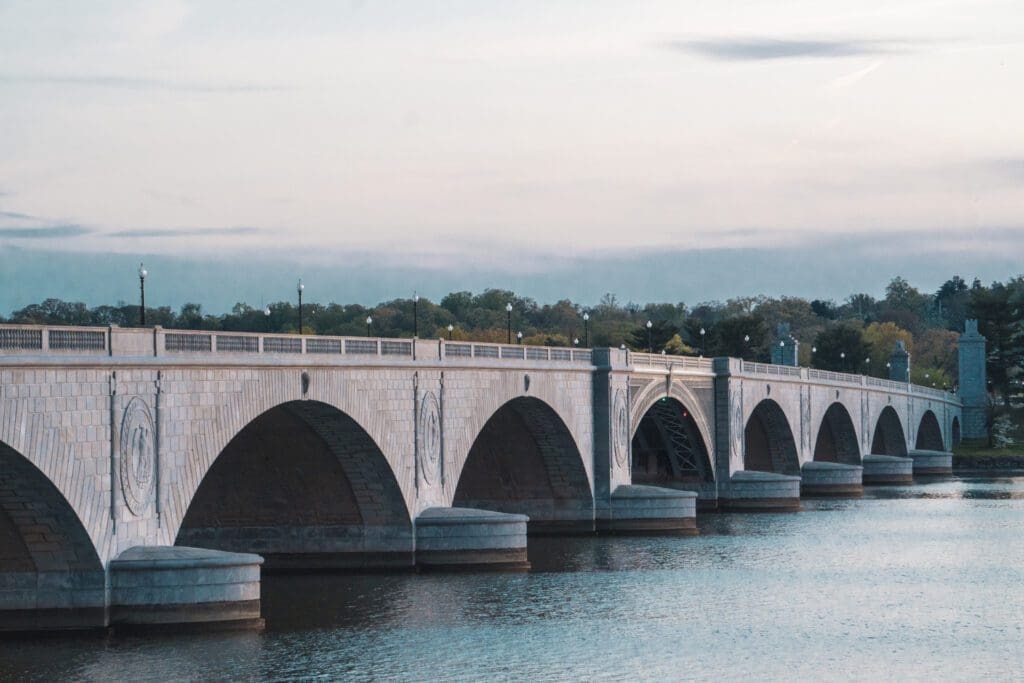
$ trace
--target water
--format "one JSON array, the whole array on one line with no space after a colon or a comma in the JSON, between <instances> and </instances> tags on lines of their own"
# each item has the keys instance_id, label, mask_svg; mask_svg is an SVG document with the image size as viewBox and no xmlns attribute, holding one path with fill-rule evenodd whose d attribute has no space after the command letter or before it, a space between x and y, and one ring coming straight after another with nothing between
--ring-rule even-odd
<instances>
[{"instance_id":1,"label":"water","mask_svg":"<svg viewBox=\"0 0 1024 683\"><path fill-rule=\"evenodd\" d=\"M702 515L700 537L530 539L534 571L528 574L475 574L264 577L266 632L142 638L68 637L0 642L0 678L49 680L293 679L415 681L766 679L1018 679L1024 666L1024 477L959 479L909 487L871 489L861 501L806 501L802 514Z\"/></svg>"}]
</instances>

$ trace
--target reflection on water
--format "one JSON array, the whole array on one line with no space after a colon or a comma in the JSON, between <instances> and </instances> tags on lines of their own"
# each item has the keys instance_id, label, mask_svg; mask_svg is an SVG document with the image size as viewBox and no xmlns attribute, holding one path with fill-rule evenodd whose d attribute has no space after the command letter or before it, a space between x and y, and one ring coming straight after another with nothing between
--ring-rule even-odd
<instances>
[{"instance_id":1,"label":"reflection on water","mask_svg":"<svg viewBox=\"0 0 1024 683\"><path fill-rule=\"evenodd\" d=\"M262 587L267 632L145 638L63 638L0 643L0 678L161 680L201 679L504 680L747 678L969 679L1018 676L1024 656L1024 478L973 478L926 482L913 487L869 488L860 500L807 500L801 514L703 514L697 538L531 538L529 574L410 574L267 576Z\"/></svg>"}]
</instances>

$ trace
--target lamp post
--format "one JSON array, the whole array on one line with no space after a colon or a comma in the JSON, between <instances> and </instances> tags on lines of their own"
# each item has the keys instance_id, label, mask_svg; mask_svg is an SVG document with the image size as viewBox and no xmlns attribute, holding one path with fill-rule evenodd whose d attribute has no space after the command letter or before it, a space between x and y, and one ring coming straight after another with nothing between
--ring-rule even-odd
<instances>
[{"instance_id":1,"label":"lamp post","mask_svg":"<svg viewBox=\"0 0 1024 683\"><path fill-rule=\"evenodd\" d=\"M844 351L840 353L841 363L841 367L844 372L845 370L845 359L846 355Z\"/></svg>"},{"instance_id":2,"label":"lamp post","mask_svg":"<svg viewBox=\"0 0 1024 683\"><path fill-rule=\"evenodd\" d=\"M452 334L454 327L452 324L448 324L447 328L448 334L448 339L450 342L452 338Z\"/></svg>"},{"instance_id":3,"label":"lamp post","mask_svg":"<svg viewBox=\"0 0 1024 683\"><path fill-rule=\"evenodd\" d=\"M418 293L414 292L413 302L414 324L414 338L418 338L418 304L419 298Z\"/></svg>"},{"instance_id":4,"label":"lamp post","mask_svg":"<svg viewBox=\"0 0 1024 683\"><path fill-rule=\"evenodd\" d=\"M271 310L269 306L266 306L263 311L265 318L265 331L268 332L270 331L270 320Z\"/></svg>"},{"instance_id":5,"label":"lamp post","mask_svg":"<svg viewBox=\"0 0 1024 683\"><path fill-rule=\"evenodd\" d=\"M648 334L648 353L653 353L652 336L652 331L653 323L649 319L646 323L646 326Z\"/></svg>"},{"instance_id":6,"label":"lamp post","mask_svg":"<svg viewBox=\"0 0 1024 683\"><path fill-rule=\"evenodd\" d=\"M584 346L589 348L589 321L590 317L588 312L584 312L583 317L585 331L584 334Z\"/></svg>"},{"instance_id":7,"label":"lamp post","mask_svg":"<svg viewBox=\"0 0 1024 683\"><path fill-rule=\"evenodd\" d=\"M370 337L370 327L372 323L372 317L368 315L365 320L366 324L367 337Z\"/></svg>"},{"instance_id":8,"label":"lamp post","mask_svg":"<svg viewBox=\"0 0 1024 683\"><path fill-rule=\"evenodd\" d=\"M511 319L512 305L510 301L506 306L507 318L507 343L511 345Z\"/></svg>"},{"instance_id":9,"label":"lamp post","mask_svg":"<svg viewBox=\"0 0 1024 683\"><path fill-rule=\"evenodd\" d=\"M304 285L300 277L296 286L298 297L298 307L299 329L299 333L301 336L303 329L303 312L302 297L304 289Z\"/></svg>"},{"instance_id":10,"label":"lamp post","mask_svg":"<svg viewBox=\"0 0 1024 683\"><path fill-rule=\"evenodd\" d=\"M516 336L517 338L517 344L521 345L522 343L523 335L522 331L518 331Z\"/></svg>"},{"instance_id":11,"label":"lamp post","mask_svg":"<svg viewBox=\"0 0 1024 683\"><path fill-rule=\"evenodd\" d=\"M750 340L749 334L745 334L743 340L744 342L744 346L742 355L742 359L745 360L745 356Z\"/></svg>"},{"instance_id":12,"label":"lamp post","mask_svg":"<svg viewBox=\"0 0 1024 683\"><path fill-rule=\"evenodd\" d=\"M700 357L703 357L704 353L706 353L705 343L705 339L706 331L704 327L701 327L699 331L701 338L701 348Z\"/></svg>"},{"instance_id":13,"label":"lamp post","mask_svg":"<svg viewBox=\"0 0 1024 683\"><path fill-rule=\"evenodd\" d=\"M817 346L812 346L811 349L811 360L810 364L813 368L815 364L814 361L814 354L816 354L817 350Z\"/></svg>"},{"instance_id":14,"label":"lamp post","mask_svg":"<svg viewBox=\"0 0 1024 683\"><path fill-rule=\"evenodd\" d=\"M867 375L870 367L870 357L866 357L864 361L865 366L865 370L864 374Z\"/></svg>"},{"instance_id":15,"label":"lamp post","mask_svg":"<svg viewBox=\"0 0 1024 683\"><path fill-rule=\"evenodd\" d=\"M573 342L574 347L578 347L579 343L579 338L575 338L574 337Z\"/></svg>"},{"instance_id":16,"label":"lamp post","mask_svg":"<svg viewBox=\"0 0 1024 683\"><path fill-rule=\"evenodd\" d=\"M780 340L779 344L780 350L779 365L785 365L785 340Z\"/></svg>"},{"instance_id":17,"label":"lamp post","mask_svg":"<svg viewBox=\"0 0 1024 683\"><path fill-rule=\"evenodd\" d=\"M140 283L140 326L144 327L146 323L145 318L145 291L144 287L145 279L148 273L141 262L138 271Z\"/></svg>"}]
</instances>

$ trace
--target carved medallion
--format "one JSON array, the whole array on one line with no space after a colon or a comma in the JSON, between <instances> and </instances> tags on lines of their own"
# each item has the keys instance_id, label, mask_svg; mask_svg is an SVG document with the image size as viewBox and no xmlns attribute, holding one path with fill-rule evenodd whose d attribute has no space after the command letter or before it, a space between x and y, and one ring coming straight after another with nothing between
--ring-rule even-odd
<instances>
[{"instance_id":1,"label":"carved medallion","mask_svg":"<svg viewBox=\"0 0 1024 683\"><path fill-rule=\"evenodd\" d=\"M121 486L125 502L129 510L136 516L140 516L148 506L152 498L155 479L155 434L154 421L148 405L140 397L132 397L123 413L120 436L120 472Z\"/></svg>"},{"instance_id":2,"label":"carved medallion","mask_svg":"<svg viewBox=\"0 0 1024 683\"><path fill-rule=\"evenodd\" d=\"M427 392L421 400L419 416L419 450L422 460L421 474L425 483L429 485L433 483L435 476L438 472L441 448L441 428L438 402L433 393Z\"/></svg>"},{"instance_id":3,"label":"carved medallion","mask_svg":"<svg viewBox=\"0 0 1024 683\"><path fill-rule=\"evenodd\" d=\"M626 466L629 449L630 434L629 423L629 416L624 392L620 389L616 393L613 405L613 427L612 442L615 459L620 467Z\"/></svg>"}]
</instances>

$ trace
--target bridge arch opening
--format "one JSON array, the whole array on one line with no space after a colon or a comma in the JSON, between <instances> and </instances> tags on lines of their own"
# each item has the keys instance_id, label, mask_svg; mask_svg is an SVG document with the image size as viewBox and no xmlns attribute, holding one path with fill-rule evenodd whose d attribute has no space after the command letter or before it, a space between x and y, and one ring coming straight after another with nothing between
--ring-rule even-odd
<instances>
[{"instance_id":1,"label":"bridge arch opening","mask_svg":"<svg viewBox=\"0 0 1024 683\"><path fill-rule=\"evenodd\" d=\"M937 419L933 411L927 410L923 415L920 421L915 442L915 447L920 450L943 451L945 450L941 428Z\"/></svg>"},{"instance_id":2,"label":"bridge arch opening","mask_svg":"<svg viewBox=\"0 0 1024 683\"><path fill-rule=\"evenodd\" d=\"M755 408L747 422L744 432L744 470L771 472L788 475L800 475L799 457L792 431L784 412L777 402L771 399L764 399Z\"/></svg>"},{"instance_id":3,"label":"bridge arch opening","mask_svg":"<svg viewBox=\"0 0 1024 683\"><path fill-rule=\"evenodd\" d=\"M531 397L519 397L504 404L487 421L473 443L460 474L452 506L474 508L529 515L528 533L555 533L569 531L591 531L593 527L593 499L588 476L580 453L569 429L555 411L541 400Z\"/></svg>"},{"instance_id":4,"label":"bridge arch opening","mask_svg":"<svg viewBox=\"0 0 1024 683\"><path fill-rule=\"evenodd\" d=\"M901 421L895 409L891 406L886 406L881 412L875 426L871 450L871 454L905 457L907 453L906 438Z\"/></svg>"},{"instance_id":5,"label":"bridge arch opening","mask_svg":"<svg viewBox=\"0 0 1024 683\"><path fill-rule=\"evenodd\" d=\"M103 625L105 618L105 574L97 550L75 510L48 477L26 458L6 443L0 442L0 631L11 629L35 629L52 627L63 628ZM38 613L37 596L41 585L49 586L47 600L52 608L42 614Z\"/></svg>"},{"instance_id":6,"label":"bridge arch opening","mask_svg":"<svg viewBox=\"0 0 1024 683\"><path fill-rule=\"evenodd\" d=\"M860 448L854 424L847 409L840 402L835 402L830 405L822 419L815 445L813 457L814 461L857 465L861 465L861 457Z\"/></svg>"},{"instance_id":7,"label":"bridge arch opening","mask_svg":"<svg viewBox=\"0 0 1024 683\"><path fill-rule=\"evenodd\" d=\"M254 552L265 556L267 569L357 568L367 566L406 566L412 562L412 524L401 490L386 458L371 436L352 418L331 405L315 401L293 401L276 406L258 416L237 433L210 466L187 508L175 544L239 552Z\"/></svg>"},{"instance_id":8,"label":"bridge arch opening","mask_svg":"<svg viewBox=\"0 0 1024 683\"><path fill-rule=\"evenodd\" d=\"M958 417L954 416L951 423L951 432L952 447L960 444L962 439L960 423Z\"/></svg>"},{"instance_id":9,"label":"bridge arch opening","mask_svg":"<svg viewBox=\"0 0 1024 683\"><path fill-rule=\"evenodd\" d=\"M689 490L699 489L701 485L714 482L714 474L708 450L699 428L691 412L683 403L672 397L664 397L654 402L639 421L632 440L632 480L634 484L648 485Z\"/></svg>"}]
</instances>

